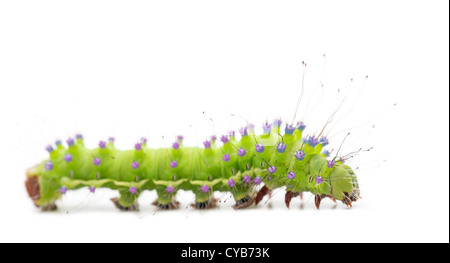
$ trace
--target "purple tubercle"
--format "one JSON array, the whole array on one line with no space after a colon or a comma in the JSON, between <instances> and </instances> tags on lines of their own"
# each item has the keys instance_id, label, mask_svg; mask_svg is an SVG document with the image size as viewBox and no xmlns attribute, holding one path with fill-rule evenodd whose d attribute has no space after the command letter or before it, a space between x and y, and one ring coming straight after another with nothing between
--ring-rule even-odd
<instances>
[{"instance_id":1,"label":"purple tubercle","mask_svg":"<svg viewBox=\"0 0 450 263\"><path fill-rule=\"evenodd\" d=\"M46 171L52 171L54 167L54 166L53 162L49 161L45 163L44 167Z\"/></svg>"},{"instance_id":2,"label":"purple tubercle","mask_svg":"<svg viewBox=\"0 0 450 263\"><path fill-rule=\"evenodd\" d=\"M211 137L211 141L214 142L217 140L217 136L216 135L212 135Z\"/></svg>"},{"instance_id":3,"label":"purple tubercle","mask_svg":"<svg viewBox=\"0 0 450 263\"><path fill-rule=\"evenodd\" d=\"M66 141L69 146L70 147L74 145L75 144L75 140L72 138L68 138L67 141Z\"/></svg>"},{"instance_id":4,"label":"purple tubercle","mask_svg":"<svg viewBox=\"0 0 450 263\"><path fill-rule=\"evenodd\" d=\"M296 128L297 127L295 127L292 125L287 124L285 128L285 134L290 135L292 135L294 132Z\"/></svg>"},{"instance_id":5,"label":"purple tubercle","mask_svg":"<svg viewBox=\"0 0 450 263\"><path fill-rule=\"evenodd\" d=\"M281 119L277 119L275 120L273 125L275 126L273 127L279 128L281 126L282 122L282 120Z\"/></svg>"},{"instance_id":6,"label":"purple tubercle","mask_svg":"<svg viewBox=\"0 0 450 263\"><path fill-rule=\"evenodd\" d=\"M287 176L288 178L288 179L292 180L295 179L296 175L295 172L291 171L290 171Z\"/></svg>"},{"instance_id":7,"label":"purple tubercle","mask_svg":"<svg viewBox=\"0 0 450 263\"><path fill-rule=\"evenodd\" d=\"M211 141L207 140L203 142L203 144L205 148L206 149L210 149L211 147Z\"/></svg>"},{"instance_id":8,"label":"purple tubercle","mask_svg":"<svg viewBox=\"0 0 450 263\"><path fill-rule=\"evenodd\" d=\"M145 144L143 145L147 144L148 140L146 139L148 138L142 137L140 140L142 144Z\"/></svg>"},{"instance_id":9,"label":"purple tubercle","mask_svg":"<svg viewBox=\"0 0 450 263\"><path fill-rule=\"evenodd\" d=\"M131 186L129 189L129 192L134 195L135 194L137 193L137 188L135 186Z\"/></svg>"},{"instance_id":10,"label":"purple tubercle","mask_svg":"<svg viewBox=\"0 0 450 263\"><path fill-rule=\"evenodd\" d=\"M276 148L278 153L284 153L286 149L287 145L286 147L286 144L285 144L281 142L281 143L278 144Z\"/></svg>"},{"instance_id":11,"label":"purple tubercle","mask_svg":"<svg viewBox=\"0 0 450 263\"><path fill-rule=\"evenodd\" d=\"M113 137L111 137L107 140L111 143L114 143L115 142L115 138Z\"/></svg>"},{"instance_id":12,"label":"purple tubercle","mask_svg":"<svg viewBox=\"0 0 450 263\"><path fill-rule=\"evenodd\" d=\"M178 150L180 146L180 145L179 141L177 141L172 144L172 148L175 150Z\"/></svg>"},{"instance_id":13,"label":"purple tubercle","mask_svg":"<svg viewBox=\"0 0 450 263\"><path fill-rule=\"evenodd\" d=\"M248 125L248 130L249 130L253 132L255 127L255 125L251 123L249 124Z\"/></svg>"},{"instance_id":14,"label":"purple tubercle","mask_svg":"<svg viewBox=\"0 0 450 263\"><path fill-rule=\"evenodd\" d=\"M276 166L271 166L268 168L268 172L271 174L274 174L277 170Z\"/></svg>"},{"instance_id":15,"label":"purple tubercle","mask_svg":"<svg viewBox=\"0 0 450 263\"><path fill-rule=\"evenodd\" d=\"M142 143L136 143L135 146L135 150L137 151L141 151L142 149Z\"/></svg>"},{"instance_id":16,"label":"purple tubercle","mask_svg":"<svg viewBox=\"0 0 450 263\"><path fill-rule=\"evenodd\" d=\"M64 195L67 193L68 188L66 186L62 186L59 190L60 193Z\"/></svg>"},{"instance_id":17,"label":"purple tubercle","mask_svg":"<svg viewBox=\"0 0 450 263\"><path fill-rule=\"evenodd\" d=\"M322 136L319 141L319 143L321 143L324 147L328 145L329 143L328 139L324 136Z\"/></svg>"},{"instance_id":18,"label":"purple tubercle","mask_svg":"<svg viewBox=\"0 0 450 263\"><path fill-rule=\"evenodd\" d=\"M229 142L229 140L227 136L226 135L222 135L220 139L223 144L225 144Z\"/></svg>"},{"instance_id":19,"label":"purple tubercle","mask_svg":"<svg viewBox=\"0 0 450 263\"><path fill-rule=\"evenodd\" d=\"M105 141L100 141L99 144L100 149L105 149L107 144Z\"/></svg>"},{"instance_id":20,"label":"purple tubercle","mask_svg":"<svg viewBox=\"0 0 450 263\"><path fill-rule=\"evenodd\" d=\"M243 137L248 135L248 132L247 127L241 127L239 130L240 135Z\"/></svg>"},{"instance_id":21,"label":"purple tubercle","mask_svg":"<svg viewBox=\"0 0 450 263\"><path fill-rule=\"evenodd\" d=\"M319 140L314 136L310 136L308 139L308 144L312 147L314 147L318 145L319 144Z\"/></svg>"},{"instance_id":22,"label":"purple tubercle","mask_svg":"<svg viewBox=\"0 0 450 263\"><path fill-rule=\"evenodd\" d=\"M227 185L228 184L230 188L234 187L236 183L235 182L233 179L228 180L228 181Z\"/></svg>"},{"instance_id":23,"label":"purple tubercle","mask_svg":"<svg viewBox=\"0 0 450 263\"><path fill-rule=\"evenodd\" d=\"M170 186L167 186L166 191L168 193L173 193L174 191L174 187L172 185L168 185Z\"/></svg>"},{"instance_id":24,"label":"purple tubercle","mask_svg":"<svg viewBox=\"0 0 450 263\"><path fill-rule=\"evenodd\" d=\"M178 135L177 137L177 141L182 142L184 138L182 135Z\"/></svg>"},{"instance_id":25,"label":"purple tubercle","mask_svg":"<svg viewBox=\"0 0 450 263\"><path fill-rule=\"evenodd\" d=\"M267 122L266 123L262 125L264 134L269 134L271 132L272 126L272 125Z\"/></svg>"},{"instance_id":26,"label":"purple tubercle","mask_svg":"<svg viewBox=\"0 0 450 263\"><path fill-rule=\"evenodd\" d=\"M234 138L235 136L235 131L229 131L229 134L230 138Z\"/></svg>"},{"instance_id":27,"label":"purple tubercle","mask_svg":"<svg viewBox=\"0 0 450 263\"><path fill-rule=\"evenodd\" d=\"M47 152L51 153L52 151L53 153L54 149L51 145L47 145L49 146L45 146L47 147L45 148Z\"/></svg>"},{"instance_id":28,"label":"purple tubercle","mask_svg":"<svg viewBox=\"0 0 450 263\"><path fill-rule=\"evenodd\" d=\"M76 134L76 136L75 136L77 140L83 140L83 135L81 134Z\"/></svg>"},{"instance_id":29,"label":"purple tubercle","mask_svg":"<svg viewBox=\"0 0 450 263\"><path fill-rule=\"evenodd\" d=\"M330 152L327 150L323 150L322 153L323 154L327 157L331 156L330 155Z\"/></svg>"},{"instance_id":30,"label":"purple tubercle","mask_svg":"<svg viewBox=\"0 0 450 263\"><path fill-rule=\"evenodd\" d=\"M171 161L170 165L172 168L176 168L178 164L177 161Z\"/></svg>"},{"instance_id":31,"label":"purple tubercle","mask_svg":"<svg viewBox=\"0 0 450 263\"><path fill-rule=\"evenodd\" d=\"M304 130L306 127L306 125L302 122L298 122L297 125L297 129L301 131L305 131Z\"/></svg>"},{"instance_id":32,"label":"purple tubercle","mask_svg":"<svg viewBox=\"0 0 450 263\"><path fill-rule=\"evenodd\" d=\"M318 184L319 185L323 183L323 181L324 181L322 176L318 176L315 181L317 185Z\"/></svg>"},{"instance_id":33,"label":"purple tubercle","mask_svg":"<svg viewBox=\"0 0 450 263\"><path fill-rule=\"evenodd\" d=\"M202 192L207 193L209 192L209 186L205 184L205 185L202 186L201 189Z\"/></svg>"},{"instance_id":34,"label":"purple tubercle","mask_svg":"<svg viewBox=\"0 0 450 263\"><path fill-rule=\"evenodd\" d=\"M95 193L96 188L94 186L90 186L89 189L89 190L91 193Z\"/></svg>"},{"instance_id":35,"label":"purple tubercle","mask_svg":"<svg viewBox=\"0 0 450 263\"><path fill-rule=\"evenodd\" d=\"M255 148L256 152L260 153L264 152L264 148L265 149L262 143L260 143L256 145Z\"/></svg>"},{"instance_id":36,"label":"purple tubercle","mask_svg":"<svg viewBox=\"0 0 450 263\"><path fill-rule=\"evenodd\" d=\"M253 182L258 185L261 184L262 180L261 177L258 176L254 178Z\"/></svg>"},{"instance_id":37,"label":"purple tubercle","mask_svg":"<svg viewBox=\"0 0 450 263\"><path fill-rule=\"evenodd\" d=\"M327 165L329 169L330 168L333 168L335 164L335 159L331 160L329 160Z\"/></svg>"},{"instance_id":38,"label":"purple tubercle","mask_svg":"<svg viewBox=\"0 0 450 263\"><path fill-rule=\"evenodd\" d=\"M61 140L57 140L56 142L55 140L55 145L57 146L61 146L62 145L62 141Z\"/></svg>"},{"instance_id":39,"label":"purple tubercle","mask_svg":"<svg viewBox=\"0 0 450 263\"><path fill-rule=\"evenodd\" d=\"M245 149L241 148L238 150L238 154L241 158L242 157L246 155L246 153Z\"/></svg>"},{"instance_id":40,"label":"purple tubercle","mask_svg":"<svg viewBox=\"0 0 450 263\"><path fill-rule=\"evenodd\" d=\"M96 166L100 166L101 164L101 159L99 158L95 158L93 164Z\"/></svg>"},{"instance_id":41,"label":"purple tubercle","mask_svg":"<svg viewBox=\"0 0 450 263\"><path fill-rule=\"evenodd\" d=\"M227 162L230 161L230 155L228 154L224 154L223 157L223 161Z\"/></svg>"},{"instance_id":42,"label":"purple tubercle","mask_svg":"<svg viewBox=\"0 0 450 263\"><path fill-rule=\"evenodd\" d=\"M295 155L295 156L298 161L302 161L305 157L305 153L301 150L298 150Z\"/></svg>"},{"instance_id":43,"label":"purple tubercle","mask_svg":"<svg viewBox=\"0 0 450 263\"><path fill-rule=\"evenodd\" d=\"M139 162L132 162L131 167L135 170L137 170L140 166Z\"/></svg>"},{"instance_id":44,"label":"purple tubercle","mask_svg":"<svg viewBox=\"0 0 450 263\"><path fill-rule=\"evenodd\" d=\"M248 183L252 182L251 181L251 177L248 175L247 175L243 177L243 182Z\"/></svg>"},{"instance_id":45,"label":"purple tubercle","mask_svg":"<svg viewBox=\"0 0 450 263\"><path fill-rule=\"evenodd\" d=\"M64 161L66 161L68 163L72 162L73 158L74 157L70 154L66 154L64 157Z\"/></svg>"}]
</instances>

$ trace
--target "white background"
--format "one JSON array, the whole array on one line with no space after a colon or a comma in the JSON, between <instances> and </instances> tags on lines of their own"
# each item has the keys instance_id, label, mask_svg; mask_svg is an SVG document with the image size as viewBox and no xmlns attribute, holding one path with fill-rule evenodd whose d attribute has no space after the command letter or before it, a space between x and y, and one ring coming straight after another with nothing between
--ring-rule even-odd
<instances>
[{"instance_id":1,"label":"white background","mask_svg":"<svg viewBox=\"0 0 450 263\"><path fill-rule=\"evenodd\" d=\"M449 21L448 1L122 1L1 1L0 6L0 144L0 242L47 241L174 242L449 242L449 124L449 62ZM58 138L64 139L79 131L85 134L88 146L95 147L99 140L114 135L120 148L128 149L142 136L148 136L151 147L165 147L179 132L186 137L186 144L196 146L211 133L221 134L245 124L245 120L230 115L237 114L260 126L263 121L277 117L292 121L300 92L303 60L307 62L304 95L297 118L307 121L309 133L318 133L330 115L347 94L343 107L327 131L333 140L330 149L338 147L347 132L351 132L342 149L342 153L374 147L372 151L358 154L350 163L357 171L363 198L351 209L325 201L320 211L315 210L312 196L306 195L303 203L295 198L289 211L283 204L284 190L277 192L267 204L246 211L233 211L230 199L217 210L201 212L186 207L193 198L191 193L180 193L179 200L183 205L179 211L157 212L150 204L156 194L147 192L140 200L140 213L122 213L114 209L107 199L116 194L106 190L91 196L86 189L70 193L59 202L60 210L54 213L42 213L34 208L24 189L25 170L46 158L45 146ZM214 120L214 127L203 113Z\"/></svg>"}]
</instances>

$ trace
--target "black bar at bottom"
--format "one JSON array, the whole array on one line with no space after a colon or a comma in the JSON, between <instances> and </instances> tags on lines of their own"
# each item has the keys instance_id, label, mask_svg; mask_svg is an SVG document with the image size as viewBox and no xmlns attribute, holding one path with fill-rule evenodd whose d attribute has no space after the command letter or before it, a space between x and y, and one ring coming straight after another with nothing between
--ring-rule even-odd
<instances>
[{"instance_id":1,"label":"black bar at bottom","mask_svg":"<svg viewBox=\"0 0 450 263\"><path fill-rule=\"evenodd\" d=\"M145 253L154 253L161 255L165 262L278 262L283 258L287 257L281 253L290 247L298 249L298 244L290 244L256 243L195 243L191 244L171 243L163 244L151 244L150 249L151 251L145 251Z\"/></svg>"}]
</instances>

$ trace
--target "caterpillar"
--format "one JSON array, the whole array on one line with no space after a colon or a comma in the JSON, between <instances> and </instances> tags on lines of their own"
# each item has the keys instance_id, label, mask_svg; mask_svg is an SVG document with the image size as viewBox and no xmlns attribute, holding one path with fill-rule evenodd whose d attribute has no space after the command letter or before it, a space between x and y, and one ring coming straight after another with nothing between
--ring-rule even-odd
<instances>
[{"instance_id":1,"label":"caterpillar","mask_svg":"<svg viewBox=\"0 0 450 263\"><path fill-rule=\"evenodd\" d=\"M245 208L258 203L275 189L285 187L285 203L288 208L292 198L310 191L315 197L315 205L318 209L323 198L330 198L334 201L339 200L349 207L360 198L360 191L355 172L345 163L345 158L339 157L329 158L328 153L324 148L330 143L325 136L303 135L306 126L302 121L295 124L283 123L279 118L272 123L264 122L263 133L259 135L255 134L255 125L249 124L239 129L240 140L234 132L218 137L214 136L203 142L203 147L186 147L183 143L183 136L178 136L170 147L154 149L147 146L147 139L143 138L130 150L119 150L114 146L115 138L100 142L95 149L89 149L85 146L83 136L79 134L66 140L66 146L59 140L45 148L49 154L49 158L26 172L25 186L30 197L35 205L45 211L57 209L55 202L69 191L81 188L87 188L93 193L99 188L107 188L117 190L120 196L111 200L119 210L130 211L139 209L137 200L142 192L156 190L158 199L152 204L163 210L177 209L180 205L175 198L178 190L192 191L195 195L195 202L191 205L199 209L215 208L217 201L213 196L213 191L230 192L236 202L234 209ZM282 135L282 125L285 129Z\"/></svg>"}]
</instances>

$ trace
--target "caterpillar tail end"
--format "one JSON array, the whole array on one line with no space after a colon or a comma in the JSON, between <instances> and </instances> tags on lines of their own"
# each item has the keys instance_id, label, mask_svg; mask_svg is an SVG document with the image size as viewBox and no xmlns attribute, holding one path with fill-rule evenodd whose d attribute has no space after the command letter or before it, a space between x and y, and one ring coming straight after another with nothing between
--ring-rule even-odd
<instances>
[{"instance_id":1,"label":"caterpillar tail end","mask_svg":"<svg viewBox=\"0 0 450 263\"><path fill-rule=\"evenodd\" d=\"M39 177L30 172L33 169L29 169L31 170L28 170L26 175L25 186L29 196L35 206L41 209L41 211L53 211L57 210L57 205L53 202L52 202L42 207L39 203L41 196L40 190Z\"/></svg>"},{"instance_id":2,"label":"caterpillar tail end","mask_svg":"<svg viewBox=\"0 0 450 263\"><path fill-rule=\"evenodd\" d=\"M38 177L36 176L28 177L27 175L27 179L25 181L25 186L27 191L30 198L33 202L36 207L39 207L38 202L40 198L40 187Z\"/></svg>"}]
</instances>

